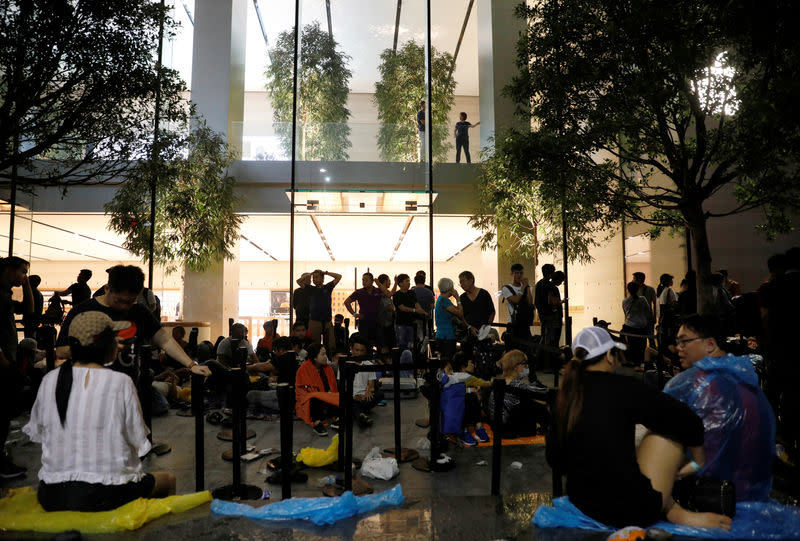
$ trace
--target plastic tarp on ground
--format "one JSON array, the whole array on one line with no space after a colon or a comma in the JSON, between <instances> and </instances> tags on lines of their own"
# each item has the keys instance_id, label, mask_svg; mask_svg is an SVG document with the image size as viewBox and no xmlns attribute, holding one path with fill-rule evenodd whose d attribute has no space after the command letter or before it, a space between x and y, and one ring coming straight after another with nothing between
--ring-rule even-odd
<instances>
[{"instance_id":1,"label":"plastic tarp on ground","mask_svg":"<svg viewBox=\"0 0 800 541\"><path fill-rule=\"evenodd\" d=\"M404 502L401 485L397 484L394 488L381 493L356 497L349 491L338 497L296 498L281 501L255 508L245 504L224 501L214 499L211 505L212 512L223 515L241 516L260 520L273 521L308 520L317 525L323 525L332 524L342 519L372 511L381 507L398 505Z\"/></svg>"},{"instance_id":2,"label":"plastic tarp on ground","mask_svg":"<svg viewBox=\"0 0 800 541\"><path fill-rule=\"evenodd\" d=\"M11 490L9 496L0 500L0 530L33 531L54 533L70 530L77 530L84 534L111 533L137 529L147 523L167 514L183 512L211 501L211 494L207 491L158 499L148 499L140 498L113 510L100 512L86 512L66 511L48 512L43 509L37 499L36 492L31 486Z\"/></svg>"},{"instance_id":3,"label":"plastic tarp on ground","mask_svg":"<svg viewBox=\"0 0 800 541\"><path fill-rule=\"evenodd\" d=\"M800 539L800 508L780 505L774 502L738 502L736 508L736 514L730 531L717 528L697 528L674 524L663 521L652 525L652 527L668 531L675 535L691 537L718 539ZM613 531L614 529L595 520L584 514L565 497L554 499L553 506L540 506L533 517L533 524L540 528L551 528L558 527Z\"/></svg>"}]
</instances>

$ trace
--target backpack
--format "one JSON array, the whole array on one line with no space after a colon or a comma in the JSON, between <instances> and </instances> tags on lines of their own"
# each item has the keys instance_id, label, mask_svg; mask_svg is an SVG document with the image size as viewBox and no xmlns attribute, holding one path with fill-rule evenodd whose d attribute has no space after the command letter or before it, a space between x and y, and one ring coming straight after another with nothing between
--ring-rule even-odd
<instances>
[{"instance_id":1,"label":"backpack","mask_svg":"<svg viewBox=\"0 0 800 541\"><path fill-rule=\"evenodd\" d=\"M512 323L515 325L524 325L529 327L533 324L535 312L534 305L529 303L526 295L522 295L520 302L516 305L512 315ZM515 295L514 289L509 285L505 285L504 288L508 288L512 295Z\"/></svg>"}]
</instances>

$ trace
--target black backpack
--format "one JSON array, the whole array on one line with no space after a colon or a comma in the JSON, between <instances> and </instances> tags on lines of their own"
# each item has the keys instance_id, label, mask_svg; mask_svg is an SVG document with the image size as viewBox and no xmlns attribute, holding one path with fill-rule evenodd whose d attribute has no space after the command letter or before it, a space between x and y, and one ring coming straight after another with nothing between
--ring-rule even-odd
<instances>
[{"instance_id":1,"label":"black backpack","mask_svg":"<svg viewBox=\"0 0 800 541\"><path fill-rule=\"evenodd\" d=\"M522 295L520 302L515 307L512 317L512 323L516 325L524 325L529 327L533 324L535 312L534 305L528 302L527 295ZM508 288L512 295L516 294L513 289L508 284L504 288Z\"/></svg>"}]
</instances>

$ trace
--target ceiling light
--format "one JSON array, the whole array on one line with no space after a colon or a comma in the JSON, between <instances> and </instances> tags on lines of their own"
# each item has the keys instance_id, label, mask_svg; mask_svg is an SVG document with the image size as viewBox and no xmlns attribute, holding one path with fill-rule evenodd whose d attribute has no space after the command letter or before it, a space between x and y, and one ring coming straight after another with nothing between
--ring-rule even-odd
<instances>
[{"instance_id":1,"label":"ceiling light","mask_svg":"<svg viewBox=\"0 0 800 541\"><path fill-rule=\"evenodd\" d=\"M327 170L325 168L321 168L318 170L322 173L325 173Z\"/></svg>"},{"instance_id":2,"label":"ceiling light","mask_svg":"<svg viewBox=\"0 0 800 541\"><path fill-rule=\"evenodd\" d=\"M326 176L325 179L326 182L330 182L331 178L332 177Z\"/></svg>"}]
</instances>

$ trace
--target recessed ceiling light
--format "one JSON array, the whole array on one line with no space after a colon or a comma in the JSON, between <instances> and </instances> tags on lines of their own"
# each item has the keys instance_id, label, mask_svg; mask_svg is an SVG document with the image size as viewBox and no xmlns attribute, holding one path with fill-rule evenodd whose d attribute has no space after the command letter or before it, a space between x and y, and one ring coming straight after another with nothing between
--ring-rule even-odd
<instances>
[{"instance_id":1,"label":"recessed ceiling light","mask_svg":"<svg viewBox=\"0 0 800 541\"><path fill-rule=\"evenodd\" d=\"M328 182L330 182L331 178L329 177L325 177L325 181Z\"/></svg>"},{"instance_id":2,"label":"recessed ceiling light","mask_svg":"<svg viewBox=\"0 0 800 541\"><path fill-rule=\"evenodd\" d=\"M322 173L325 173L326 171L326 169L324 168L320 168L320 170L318 170Z\"/></svg>"}]
</instances>

